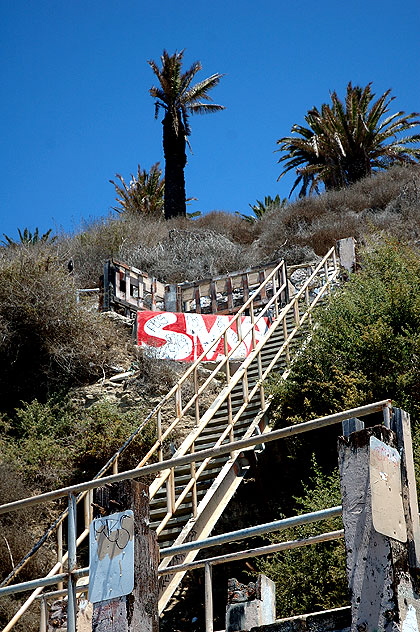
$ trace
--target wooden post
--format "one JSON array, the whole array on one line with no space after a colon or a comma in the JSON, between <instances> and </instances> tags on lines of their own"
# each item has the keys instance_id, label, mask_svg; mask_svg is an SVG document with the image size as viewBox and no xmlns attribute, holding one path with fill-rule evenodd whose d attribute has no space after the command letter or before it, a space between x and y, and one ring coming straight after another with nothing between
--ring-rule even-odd
<instances>
[{"instance_id":1,"label":"wooden post","mask_svg":"<svg viewBox=\"0 0 420 632\"><path fill-rule=\"evenodd\" d=\"M414 575L409 572L409 546L407 540L410 529L402 501L407 492L405 480L401 480L401 461L395 434L383 425L354 432L349 437L339 437L338 444L348 578L351 597L352 619L351 632L418 630L420 622L420 611Z\"/></svg>"},{"instance_id":2,"label":"wooden post","mask_svg":"<svg viewBox=\"0 0 420 632\"><path fill-rule=\"evenodd\" d=\"M159 561L158 547L155 534L149 527L149 503L148 486L140 482L134 481L125 481L115 485L103 487L96 490L94 507L97 511L97 515L104 515L130 509L134 512L134 589L131 594L100 602L94 603L92 621L92 632L158 632L159 628L158 613L158 589L157 572Z\"/></svg>"}]
</instances>

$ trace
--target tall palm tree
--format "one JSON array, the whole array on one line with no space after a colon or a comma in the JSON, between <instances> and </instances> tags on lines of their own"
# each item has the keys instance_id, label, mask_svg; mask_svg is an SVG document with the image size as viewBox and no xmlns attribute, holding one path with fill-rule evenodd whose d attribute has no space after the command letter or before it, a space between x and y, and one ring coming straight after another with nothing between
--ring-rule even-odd
<instances>
[{"instance_id":1,"label":"tall palm tree","mask_svg":"<svg viewBox=\"0 0 420 632\"><path fill-rule=\"evenodd\" d=\"M187 72L182 73L182 63L184 50L170 55L164 49L161 59L161 68L153 61L148 62L159 82L159 87L153 86L150 90L151 96L155 98L155 117L157 118L160 108L164 109L163 128L163 145L165 161L165 191L164 206L165 220L178 216L186 217L186 201L184 171L186 163L186 147L187 137L191 132L188 121L189 114L204 114L224 109L224 107L211 102L208 92L218 84L222 75L217 73L191 86L193 78L202 68L200 62L195 62Z\"/></svg>"},{"instance_id":2,"label":"tall palm tree","mask_svg":"<svg viewBox=\"0 0 420 632\"><path fill-rule=\"evenodd\" d=\"M286 152L278 161L286 165L279 178L292 170L296 171L297 177L290 193L300 184L299 196L319 190L319 186L323 184L326 190L342 188L380 169L386 169L396 163L416 163L420 157L420 148L409 146L420 142L420 134L406 135L407 131L419 125L418 113L406 114L402 111L386 116L389 111L389 106L395 97L390 97L390 89L376 100L370 84L363 88L349 83L344 104L339 98L336 92L331 93L331 104L323 104L320 111L315 107L308 111L304 119L309 127L294 125L291 131L299 135L280 139L276 142L280 147L277 151Z\"/></svg>"}]
</instances>

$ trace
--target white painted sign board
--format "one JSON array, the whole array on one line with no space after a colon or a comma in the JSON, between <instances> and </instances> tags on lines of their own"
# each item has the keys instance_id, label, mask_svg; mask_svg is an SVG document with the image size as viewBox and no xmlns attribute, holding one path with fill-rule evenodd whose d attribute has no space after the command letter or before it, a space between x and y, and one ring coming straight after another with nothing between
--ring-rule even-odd
<instances>
[{"instance_id":1,"label":"white painted sign board","mask_svg":"<svg viewBox=\"0 0 420 632\"><path fill-rule=\"evenodd\" d=\"M401 467L401 458L399 452L395 449L372 436L370 440L370 482L372 502L372 514L373 526L377 532L402 542L407 542L407 533L402 498Z\"/></svg>"},{"instance_id":2,"label":"white painted sign board","mask_svg":"<svg viewBox=\"0 0 420 632\"><path fill-rule=\"evenodd\" d=\"M96 603L129 594L134 590L134 511L128 510L110 515L93 520L90 526L89 593L89 601Z\"/></svg>"}]
</instances>

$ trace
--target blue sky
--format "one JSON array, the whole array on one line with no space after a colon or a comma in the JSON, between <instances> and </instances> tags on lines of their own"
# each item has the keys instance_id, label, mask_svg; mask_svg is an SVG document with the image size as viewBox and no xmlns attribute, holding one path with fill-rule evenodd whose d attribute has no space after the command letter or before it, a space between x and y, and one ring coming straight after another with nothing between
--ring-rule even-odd
<instances>
[{"instance_id":1,"label":"blue sky","mask_svg":"<svg viewBox=\"0 0 420 632\"><path fill-rule=\"evenodd\" d=\"M154 103L148 92L155 80L147 59L158 60L164 47L171 53L185 48L185 67L200 59L203 67L197 81L217 72L226 74L213 94L214 101L227 107L223 112L191 118L193 154L189 154L186 172L187 196L198 198L189 210L247 212L250 204L266 195L286 197L291 187L292 175L278 182L279 168L275 141L289 133L293 123L304 123L303 116L310 107L328 101L331 89L343 96L347 83L366 85L370 80L377 95L391 88L396 99L391 110L420 111L420 62L419 47L420 3L416 0L404 0L397 6L390 0L353 0L352 4L333 0L304 1L262 0L258 2L225 0L146 3L134 0L0 0L1 86L0 116L2 136L0 202L0 232L16 238L18 228L75 231L83 221L107 215L114 204L115 192L109 181L118 173L129 179L139 163L147 169L158 160L163 164L160 121L154 120Z\"/></svg>"}]
</instances>

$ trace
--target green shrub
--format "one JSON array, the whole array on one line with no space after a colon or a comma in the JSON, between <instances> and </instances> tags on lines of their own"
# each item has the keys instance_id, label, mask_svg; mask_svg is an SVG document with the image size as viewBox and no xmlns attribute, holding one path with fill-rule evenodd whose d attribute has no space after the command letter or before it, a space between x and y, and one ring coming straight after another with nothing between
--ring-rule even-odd
<instances>
[{"instance_id":1,"label":"green shrub","mask_svg":"<svg viewBox=\"0 0 420 632\"><path fill-rule=\"evenodd\" d=\"M276 583L277 617L285 617L347 605L349 599L346 574L344 542L340 540L331 541L279 552L265 558L255 558L254 562L260 572L264 573ZM333 475L324 475L314 460L312 476L301 497L295 497L297 514L309 513L341 504L339 481L337 470ZM271 542L280 542L304 538L343 528L341 520L337 518L289 529L270 536Z\"/></svg>"},{"instance_id":2,"label":"green shrub","mask_svg":"<svg viewBox=\"0 0 420 632\"><path fill-rule=\"evenodd\" d=\"M13 464L22 474L23 480L42 489L47 490L52 487L59 487L79 480L92 478L142 422L144 417L144 411L138 408L134 410L122 411L116 405L105 401L95 404L88 408L80 408L67 399L54 398L44 403L34 400L30 403L22 404L6 422L2 445L3 461ZM134 468L155 439L155 429L149 424L135 439L127 452L120 460L120 469Z\"/></svg>"},{"instance_id":3,"label":"green shrub","mask_svg":"<svg viewBox=\"0 0 420 632\"><path fill-rule=\"evenodd\" d=\"M388 398L411 414L417 479L420 483L420 392L418 388L420 377L420 262L418 252L394 240L383 243L374 243L364 250L361 260L362 270L335 292L325 307L315 312L318 325L310 342L293 365L288 380L273 379L270 387L273 394L274 423L278 428ZM342 544L326 544L281 554L260 567L278 582L279 617L342 605L346 599ZM299 511L310 511L340 503L337 479L328 475L337 467L337 437L341 432L341 426L332 426L311 433L310 437L299 436L285 441L278 447L280 459L288 464L280 486L286 490L281 498L281 509L293 510L284 494L297 496ZM380 414L364 420L368 425L383 422ZM306 526L289 537L302 537L308 534L310 528ZM324 474L316 466L313 474L309 465L312 453ZM282 534L282 540L289 536Z\"/></svg>"},{"instance_id":4,"label":"green shrub","mask_svg":"<svg viewBox=\"0 0 420 632\"><path fill-rule=\"evenodd\" d=\"M317 314L319 325L309 345L293 366L288 381L272 383L277 406L276 416L280 424L292 420L297 421L323 415L391 397L395 404L411 413L414 423L418 423L420 410L420 313L420 259L417 252L395 241L377 243L365 250L362 259L362 270L351 278L349 282L335 293L327 306Z\"/></svg>"}]
</instances>

